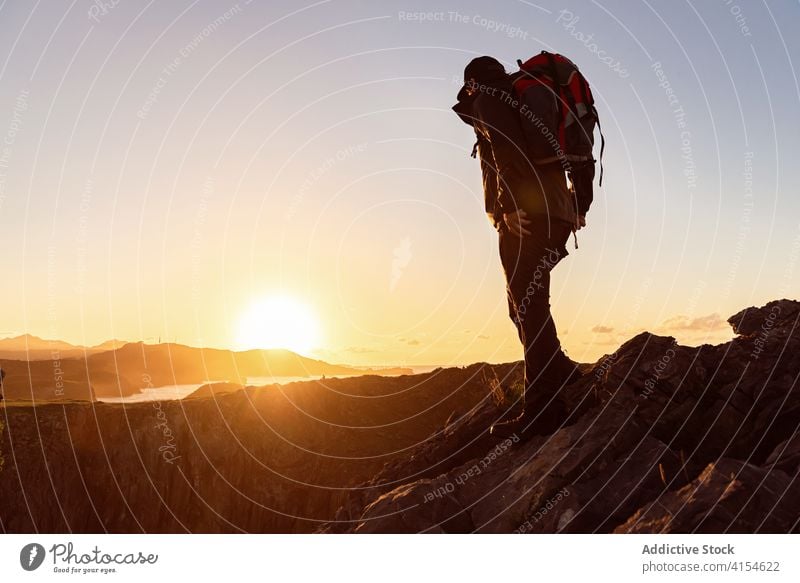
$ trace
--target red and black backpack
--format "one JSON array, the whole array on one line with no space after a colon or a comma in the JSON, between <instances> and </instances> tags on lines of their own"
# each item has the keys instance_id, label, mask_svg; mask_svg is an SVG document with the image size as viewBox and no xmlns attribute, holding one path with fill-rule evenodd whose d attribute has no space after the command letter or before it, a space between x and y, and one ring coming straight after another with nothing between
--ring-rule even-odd
<instances>
[{"instance_id":1,"label":"red and black backpack","mask_svg":"<svg viewBox=\"0 0 800 583\"><path fill-rule=\"evenodd\" d=\"M600 128L599 119L589 84L573 62L559 54L544 51L524 62L518 61L519 71L511 75L515 95L519 103L519 112L530 160L538 165L559 162L569 174L579 201L588 195L588 202L592 199L592 188L595 161L593 154L595 125ZM600 167L600 184L602 184L602 158L604 147L604 138L601 130Z\"/></svg>"}]
</instances>

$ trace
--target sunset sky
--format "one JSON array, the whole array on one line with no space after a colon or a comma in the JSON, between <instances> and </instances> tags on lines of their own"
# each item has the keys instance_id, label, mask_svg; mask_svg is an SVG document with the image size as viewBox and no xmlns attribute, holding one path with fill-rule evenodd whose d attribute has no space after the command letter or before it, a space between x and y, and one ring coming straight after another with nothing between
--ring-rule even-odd
<instances>
[{"instance_id":1,"label":"sunset sky","mask_svg":"<svg viewBox=\"0 0 800 583\"><path fill-rule=\"evenodd\" d=\"M800 151L798 3L794 2L526 2L175 1L33 2L9 0L0 5L0 225L3 246L0 337L28 333L88 345L114 338L242 348L259 335L242 320L262 308L283 314L287 343L319 359L358 364L456 364L518 360L523 354L508 314L495 233L485 217L478 163L469 156L474 136L450 110L467 61L489 53L508 65L548 48L572 57L592 84L606 138L604 182L570 256L554 271L551 303L562 340L571 357L591 362L643 328L693 343L717 342L731 337L725 319L742 308L797 294L800 284Z\"/></svg>"}]
</instances>

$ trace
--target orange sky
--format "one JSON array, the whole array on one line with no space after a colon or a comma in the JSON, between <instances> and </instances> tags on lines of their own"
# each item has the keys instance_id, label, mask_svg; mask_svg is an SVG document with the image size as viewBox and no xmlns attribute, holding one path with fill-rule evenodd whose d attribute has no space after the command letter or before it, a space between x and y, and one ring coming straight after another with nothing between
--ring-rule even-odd
<instances>
[{"instance_id":1,"label":"orange sky","mask_svg":"<svg viewBox=\"0 0 800 583\"><path fill-rule=\"evenodd\" d=\"M0 25L0 46L9 59L0 73L0 215L6 252L0 259L3 336L29 333L88 345L115 338L225 347L241 346L242 322L251 306L277 295L302 302L306 314L264 333L265 343L281 338L324 360L357 364L459 364L520 359L523 354L508 314L495 234L484 215L479 167L469 156L474 136L450 111L465 62L480 53L495 54L507 64L548 47L571 55L592 83L606 136L605 177L575 251L554 271L551 303L563 343L571 357L590 362L642 329L673 335L683 342L717 342L731 337L725 319L742 308L797 293L800 238L797 167L788 153L800 151L795 90L776 92L770 84L794 69L767 13L751 15L752 38L743 38L724 10L697 5L697 16L675 5L660 7L662 22L644 6L618 8L616 20L592 3L580 9L580 27L608 54L623 62L625 77L558 21L560 5L458 3L460 12L521 25L528 35L512 37L476 24L410 22L382 3L324 3L311 7L274 2L220 5L163 3L143 13L123 2L94 22L82 11L4 9ZM297 331L308 317L315 320L316 333Z\"/></svg>"}]
</instances>

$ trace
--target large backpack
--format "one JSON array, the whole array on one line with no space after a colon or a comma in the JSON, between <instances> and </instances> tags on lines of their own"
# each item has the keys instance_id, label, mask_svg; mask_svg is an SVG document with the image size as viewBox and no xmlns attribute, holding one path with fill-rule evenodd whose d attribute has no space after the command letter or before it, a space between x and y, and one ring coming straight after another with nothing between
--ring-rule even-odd
<instances>
[{"instance_id":1,"label":"large backpack","mask_svg":"<svg viewBox=\"0 0 800 583\"><path fill-rule=\"evenodd\" d=\"M600 127L599 119L589 84L573 62L561 55L544 51L525 62L518 61L520 70L511 77L530 160L536 164L560 163L569 174L577 200L592 200L592 195L595 161L593 157L594 135L594 126ZM604 147L604 138L601 130L600 167L600 185L602 185L602 158Z\"/></svg>"}]
</instances>

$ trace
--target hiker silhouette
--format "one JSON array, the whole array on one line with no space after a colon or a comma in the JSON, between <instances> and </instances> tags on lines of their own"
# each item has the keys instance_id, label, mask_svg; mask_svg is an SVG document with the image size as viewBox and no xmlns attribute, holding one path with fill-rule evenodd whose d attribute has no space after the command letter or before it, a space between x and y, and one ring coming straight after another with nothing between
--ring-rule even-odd
<instances>
[{"instance_id":1,"label":"hiker silhouette","mask_svg":"<svg viewBox=\"0 0 800 583\"><path fill-rule=\"evenodd\" d=\"M553 432L564 420L568 412L558 395L559 388L581 376L578 365L567 357L562 350L550 309L550 273L568 255L566 244L571 233L585 225L585 214L591 201L591 192L578 201L573 189L568 188L564 167L557 158L545 163L534 163L527 151L528 146L513 85L514 79L495 58L484 56L472 60L464 70L464 85L459 92L454 110L464 122L473 126L477 140L472 154L478 154L481 165L486 213L499 235L499 255L506 279L509 315L515 325L524 348L524 411L518 418L494 424L490 432L499 437L509 437L515 434L522 437ZM543 118L550 112L532 112Z\"/></svg>"}]
</instances>

